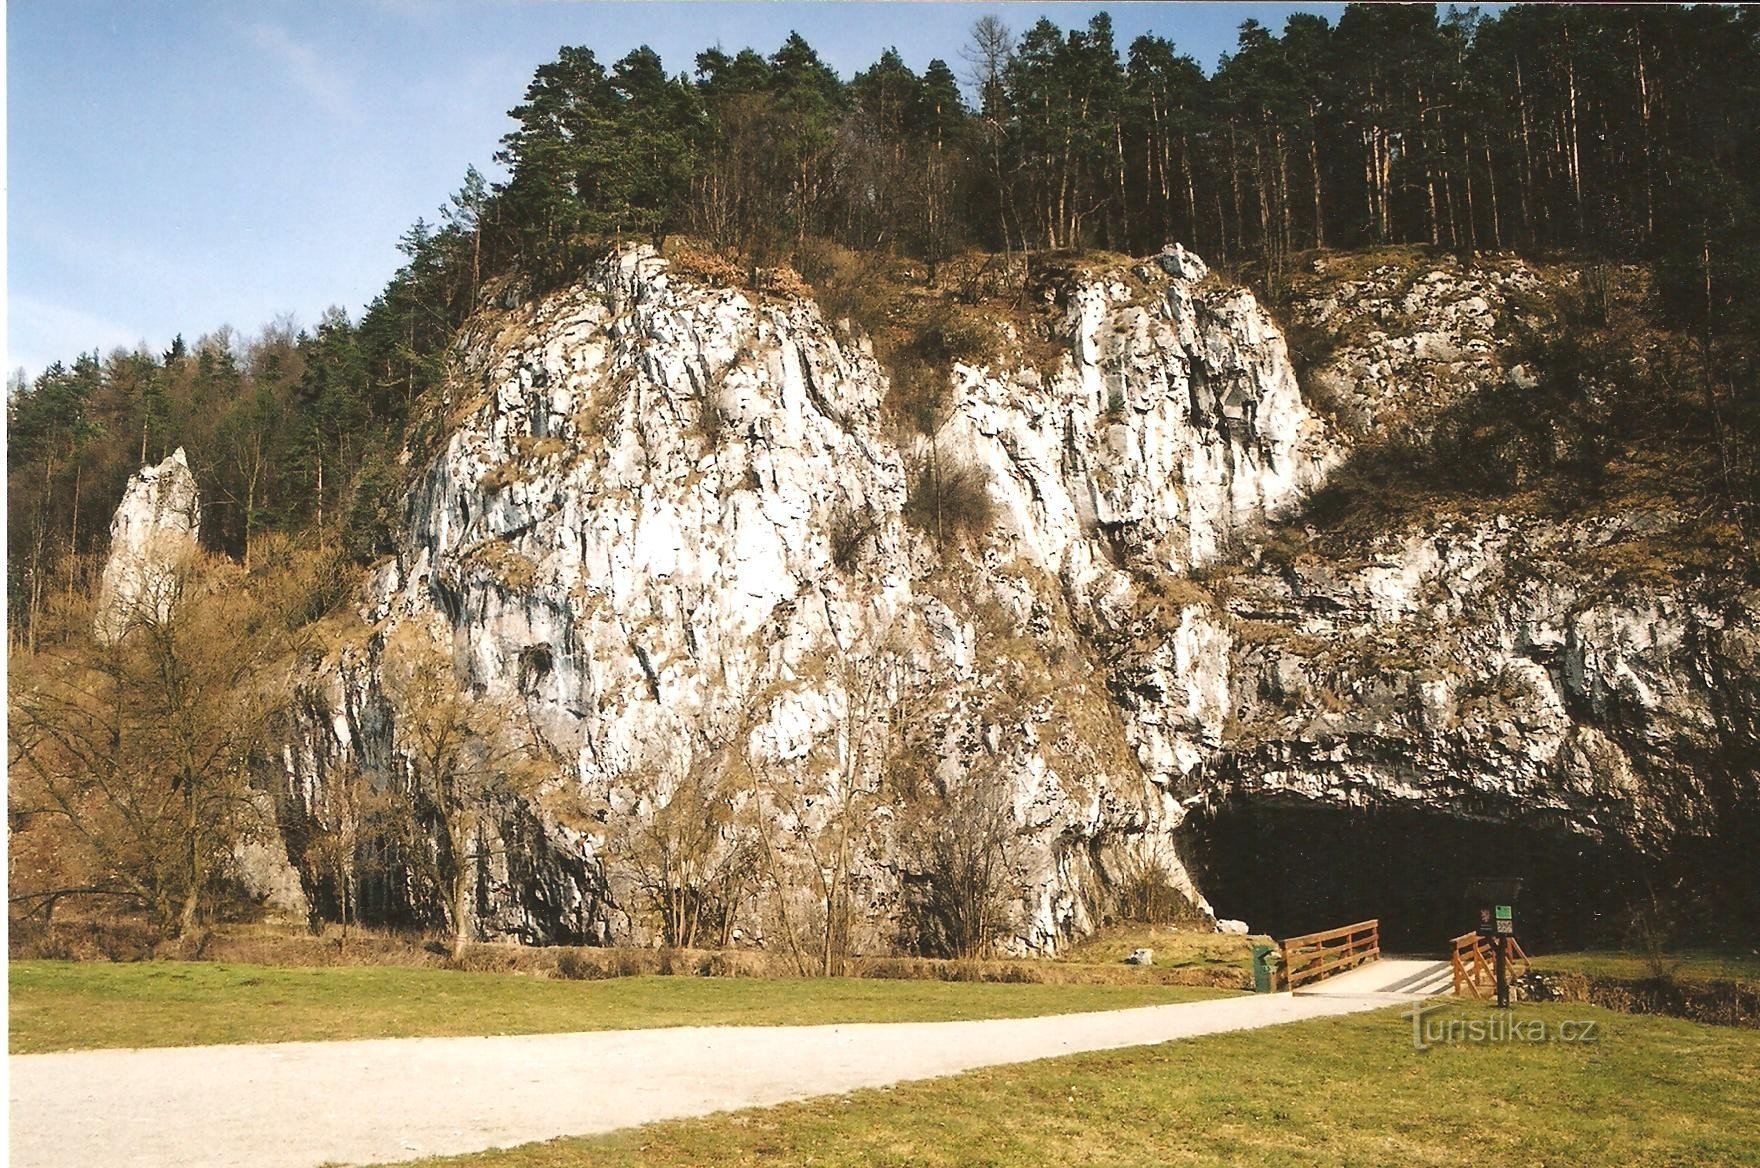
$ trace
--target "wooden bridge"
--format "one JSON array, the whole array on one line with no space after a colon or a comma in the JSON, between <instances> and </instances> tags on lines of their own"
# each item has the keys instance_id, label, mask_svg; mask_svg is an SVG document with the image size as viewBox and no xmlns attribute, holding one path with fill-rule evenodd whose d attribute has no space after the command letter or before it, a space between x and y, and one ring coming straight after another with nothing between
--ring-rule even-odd
<instances>
[{"instance_id":1,"label":"wooden bridge","mask_svg":"<svg viewBox=\"0 0 1760 1168\"><path fill-rule=\"evenodd\" d=\"M1492 940L1472 932L1452 939L1448 961L1382 959L1378 918L1286 939L1279 943L1280 962L1273 988L1295 993L1358 994L1429 996L1450 992L1457 996L1486 997L1495 991L1494 946ZM1530 969L1528 956L1512 936L1508 957L1512 968Z\"/></svg>"},{"instance_id":2,"label":"wooden bridge","mask_svg":"<svg viewBox=\"0 0 1760 1168\"><path fill-rule=\"evenodd\" d=\"M1495 992L1495 946L1490 938L1471 932L1451 939L1452 950L1450 962L1452 991L1455 995L1479 998ZM1529 957L1512 934L1506 958L1511 970L1519 962L1524 973L1532 969Z\"/></svg>"}]
</instances>

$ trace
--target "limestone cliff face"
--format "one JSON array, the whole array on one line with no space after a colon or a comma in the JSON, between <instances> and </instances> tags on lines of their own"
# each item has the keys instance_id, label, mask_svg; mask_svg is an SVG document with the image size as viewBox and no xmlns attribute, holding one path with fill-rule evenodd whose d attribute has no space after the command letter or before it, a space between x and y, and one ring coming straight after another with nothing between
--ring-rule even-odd
<instances>
[{"instance_id":1,"label":"limestone cliff face","mask_svg":"<svg viewBox=\"0 0 1760 1168\"><path fill-rule=\"evenodd\" d=\"M1656 538L1683 526L1687 518L1660 504L1603 514L1588 506L1566 517L1466 506L1423 509L1346 543L1295 524L1258 541L1205 578L1209 594L1183 611L1180 629L1198 629L1211 651L1188 656L1195 665L1156 670L1127 649L1124 670L1176 691L1227 690L1185 729L1190 738L1214 745L1201 767L1206 798L1222 787L1341 804L1393 799L1462 816L1559 823L1584 836L1652 849L1716 825L1703 785L1711 774L1735 775L1760 757L1754 726L1760 683L1753 669L1757 597L1734 573L1686 582L1656 561ZM1379 439L1427 434L1447 412L1493 390L1513 390L1516 409L1535 372L1504 360L1514 297L1539 291L1544 277L1517 261L1466 269L1378 267L1360 278L1321 278L1321 292L1295 302L1301 324L1333 329L1335 348L1310 375L1310 396L1325 403L1338 455Z\"/></svg>"},{"instance_id":2,"label":"limestone cliff face","mask_svg":"<svg viewBox=\"0 0 1760 1168\"><path fill-rule=\"evenodd\" d=\"M1090 928L1123 883L1154 869L1203 905L1174 845L1181 822L1225 792L1325 803L1395 802L1450 816L1521 818L1545 810L1569 832L1642 844L1699 828L1708 805L1695 786L1702 762L1757 750L1754 597L1673 585L1623 592L1590 566L1655 518L1419 514L1342 554L1303 539L1299 508L1360 446L1429 428L1452 404L1529 376L1500 357L1499 323L1539 277L1519 264L1331 277L1296 309L1302 327L1335 332L1332 353L1300 386L1279 328L1248 292L1211 277L1198 257L1174 247L1149 262L1070 278L1046 294L1058 362L1040 369L1010 340L987 365L955 364L951 404L934 435L909 434L887 414L888 379L863 339L804 299L707 286L639 247L609 258L588 282L529 304L483 311L457 340L446 399L415 440L406 545L370 579L358 634L312 670L286 757L288 822L323 814L324 775L350 760L394 776L405 748L383 674L387 638L414 627L446 648L460 688L506 707L564 770L563 799L509 803L477 852L478 931L531 941L648 941L655 936L615 844L705 770L780 838L823 837L850 806L857 950L898 943L934 867L901 772L942 790L998 782L1007 816L1005 949L1043 952ZM995 522L965 545L942 546L906 519L909 496L929 465L977 471ZM743 936L775 935L776 915L755 895L738 922Z\"/></svg>"},{"instance_id":3,"label":"limestone cliff face","mask_svg":"<svg viewBox=\"0 0 1760 1168\"><path fill-rule=\"evenodd\" d=\"M614 256L591 282L518 309L483 313L459 340L446 414L409 499L409 544L373 578L363 637L317 673L289 767L308 807L325 769L352 755L382 766L397 758L396 711L379 684L379 651L389 630L416 620L442 629L462 686L517 704L598 812L598 823L571 827L535 806L509 814L477 898L485 932L534 939L644 940L603 848L619 817L649 815L704 758L734 756L767 781L814 789L815 770L871 789L856 873L867 949L892 942L912 883L927 878L886 782L887 750L859 750L851 723L911 747L945 787L980 773L1002 776L1011 820L1006 947L1041 951L1090 926L1112 887L1149 864L1194 896L1170 844L1180 812L1162 772L1140 758L1171 746L1137 732L1115 703L1088 630L1139 623L1146 605L1137 576L1207 561L1235 534L1296 501L1327 465L1326 427L1304 405L1276 328L1247 292L1208 280L1201 261L1183 252L1069 287L1058 318L1070 354L1052 371L1035 370L1008 349L995 367L956 366L954 407L936 435L903 438L882 410L889 383L862 340L824 321L810 301L711 288L675 276L646 249ZM998 523L970 547L941 549L903 518L913 477L930 458L981 471Z\"/></svg>"}]
</instances>

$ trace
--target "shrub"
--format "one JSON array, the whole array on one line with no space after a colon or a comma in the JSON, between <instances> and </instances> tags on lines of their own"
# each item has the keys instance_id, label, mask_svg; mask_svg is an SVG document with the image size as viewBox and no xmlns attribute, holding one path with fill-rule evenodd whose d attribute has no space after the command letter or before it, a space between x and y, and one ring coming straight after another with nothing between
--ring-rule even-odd
<instances>
[{"instance_id":1,"label":"shrub","mask_svg":"<svg viewBox=\"0 0 1760 1168\"><path fill-rule=\"evenodd\" d=\"M1129 862L1117 891L1116 912L1121 920L1151 924L1164 924L1199 921L1201 915L1188 897L1173 884L1167 867L1158 859Z\"/></svg>"},{"instance_id":2,"label":"shrub","mask_svg":"<svg viewBox=\"0 0 1760 1168\"><path fill-rule=\"evenodd\" d=\"M926 956L970 960L987 954L997 936L1010 925L1005 887L1014 856L1016 825L1010 785L1005 774L992 767L970 772L922 799L904 821L911 853L917 855L923 871L904 878L903 942L911 949Z\"/></svg>"},{"instance_id":3,"label":"shrub","mask_svg":"<svg viewBox=\"0 0 1760 1168\"><path fill-rule=\"evenodd\" d=\"M248 586L287 631L297 630L335 611L345 601L354 586L355 574L350 570L345 550L339 546L313 547L282 533L271 533L254 542Z\"/></svg>"},{"instance_id":4,"label":"shrub","mask_svg":"<svg viewBox=\"0 0 1760 1168\"><path fill-rule=\"evenodd\" d=\"M863 548L875 531L876 523L871 513L865 510L841 509L832 516L829 533L830 553L833 564L841 571L847 573L854 571L860 564Z\"/></svg>"},{"instance_id":5,"label":"shrub","mask_svg":"<svg viewBox=\"0 0 1760 1168\"><path fill-rule=\"evenodd\" d=\"M940 302L929 309L910 346L917 356L928 364L945 369L956 363L982 365L994 362L998 352L998 335L994 326L982 317L950 303Z\"/></svg>"},{"instance_id":6,"label":"shrub","mask_svg":"<svg viewBox=\"0 0 1760 1168\"><path fill-rule=\"evenodd\" d=\"M699 241L680 236L670 236L660 251L669 262L672 271L682 277L714 287L742 287L745 275L738 266Z\"/></svg>"},{"instance_id":7,"label":"shrub","mask_svg":"<svg viewBox=\"0 0 1760 1168\"><path fill-rule=\"evenodd\" d=\"M919 356L908 352L895 356L891 366L890 390L886 399L886 408L908 431L928 436L935 434L948 417L952 403L952 392L948 373L933 366Z\"/></svg>"},{"instance_id":8,"label":"shrub","mask_svg":"<svg viewBox=\"0 0 1760 1168\"><path fill-rule=\"evenodd\" d=\"M460 972L501 973L514 971L518 965L518 950L504 946L488 944L469 945L457 957L449 957L444 963L445 968Z\"/></svg>"},{"instance_id":9,"label":"shrub","mask_svg":"<svg viewBox=\"0 0 1760 1168\"><path fill-rule=\"evenodd\" d=\"M796 268L810 286L825 318L833 322L845 319L872 335L880 333L886 326L891 306L891 298L885 258L877 253L859 253L827 241L814 239L805 243L796 258Z\"/></svg>"},{"instance_id":10,"label":"shrub","mask_svg":"<svg viewBox=\"0 0 1760 1168\"><path fill-rule=\"evenodd\" d=\"M593 960L578 949L566 949L557 956L556 971L559 977L569 980L595 980L607 977L607 971L600 963Z\"/></svg>"},{"instance_id":11,"label":"shrub","mask_svg":"<svg viewBox=\"0 0 1760 1168\"><path fill-rule=\"evenodd\" d=\"M932 454L913 477L906 505L906 518L942 545L962 537L981 536L994 522L995 506L989 492L987 475L982 468L952 463Z\"/></svg>"}]
</instances>

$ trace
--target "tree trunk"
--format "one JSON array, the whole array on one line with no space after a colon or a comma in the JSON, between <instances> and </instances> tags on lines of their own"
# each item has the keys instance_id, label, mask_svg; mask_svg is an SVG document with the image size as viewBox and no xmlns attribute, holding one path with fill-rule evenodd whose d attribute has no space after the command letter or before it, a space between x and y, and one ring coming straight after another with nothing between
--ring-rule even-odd
<instances>
[{"instance_id":1,"label":"tree trunk","mask_svg":"<svg viewBox=\"0 0 1760 1168\"><path fill-rule=\"evenodd\" d=\"M74 460L75 470L69 548L70 553L76 564L79 551L78 538L83 470L83 461L75 455Z\"/></svg>"},{"instance_id":2,"label":"tree trunk","mask_svg":"<svg viewBox=\"0 0 1760 1168\"><path fill-rule=\"evenodd\" d=\"M1654 238L1654 200L1653 181L1654 173L1651 136L1650 94L1645 65L1640 22L1634 21L1634 43L1636 63L1636 79L1639 97L1638 108L1639 112L1644 171L1644 218L1647 243Z\"/></svg>"},{"instance_id":3,"label":"tree trunk","mask_svg":"<svg viewBox=\"0 0 1760 1168\"><path fill-rule=\"evenodd\" d=\"M349 925L351 917L351 902L353 894L353 880L346 867L339 880L341 931L339 951L346 955Z\"/></svg>"},{"instance_id":4,"label":"tree trunk","mask_svg":"<svg viewBox=\"0 0 1760 1168\"><path fill-rule=\"evenodd\" d=\"M1239 154L1236 128L1232 118L1229 125L1229 170L1232 207L1235 223L1235 236L1243 241L1243 251L1245 234L1239 162Z\"/></svg>"},{"instance_id":5,"label":"tree trunk","mask_svg":"<svg viewBox=\"0 0 1760 1168\"><path fill-rule=\"evenodd\" d=\"M1196 238L1198 218L1197 217L1194 173L1191 164L1189 138L1182 135L1181 144L1181 161L1187 208L1187 229L1190 234L1190 243L1195 246L1198 242Z\"/></svg>"},{"instance_id":6,"label":"tree trunk","mask_svg":"<svg viewBox=\"0 0 1760 1168\"><path fill-rule=\"evenodd\" d=\"M1568 96L1568 107L1569 175L1571 183L1577 227L1577 240L1581 244L1586 233L1581 183L1579 136L1578 96L1574 68L1574 54L1570 37L1568 16L1563 23L1565 56Z\"/></svg>"},{"instance_id":7,"label":"tree trunk","mask_svg":"<svg viewBox=\"0 0 1760 1168\"><path fill-rule=\"evenodd\" d=\"M1536 225L1532 214L1530 202L1534 168L1531 141L1531 132L1519 53L1514 56L1514 71L1523 159L1522 179L1518 186L1524 233L1530 243L1536 239Z\"/></svg>"},{"instance_id":8,"label":"tree trunk","mask_svg":"<svg viewBox=\"0 0 1760 1168\"><path fill-rule=\"evenodd\" d=\"M1308 158L1312 184L1313 234L1313 245L1317 250L1326 247L1325 239L1322 182L1318 156L1318 118L1311 102L1309 109L1311 130L1309 138Z\"/></svg>"},{"instance_id":9,"label":"tree trunk","mask_svg":"<svg viewBox=\"0 0 1760 1168\"><path fill-rule=\"evenodd\" d=\"M1126 178L1127 166L1122 134L1122 119L1115 118L1114 123L1117 170L1117 185L1121 231L1121 238L1114 244L1121 250L1131 250L1131 220L1129 211Z\"/></svg>"},{"instance_id":10,"label":"tree trunk","mask_svg":"<svg viewBox=\"0 0 1760 1168\"><path fill-rule=\"evenodd\" d=\"M320 550L324 550L324 507L323 458L321 443L318 446L318 457L316 471L316 525L318 534Z\"/></svg>"},{"instance_id":11,"label":"tree trunk","mask_svg":"<svg viewBox=\"0 0 1760 1168\"><path fill-rule=\"evenodd\" d=\"M1491 209L1493 246L1500 249L1504 246L1496 177L1493 159L1489 144L1488 136L1482 134L1481 139L1487 170L1487 184Z\"/></svg>"},{"instance_id":12,"label":"tree trunk","mask_svg":"<svg viewBox=\"0 0 1760 1168\"><path fill-rule=\"evenodd\" d=\"M1278 194L1280 214L1280 253L1288 253L1293 242L1292 212L1289 188L1288 148L1281 128L1274 131L1274 142L1278 173Z\"/></svg>"},{"instance_id":13,"label":"tree trunk","mask_svg":"<svg viewBox=\"0 0 1760 1168\"><path fill-rule=\"evenodd\" d=\"M1462 145L1462 169L1464 173L1464 186L1466 209L1465 216L1468 254L1477 254L1477 225L1472 172L1473 168L1470 146L1470 133L1463 128Z\"/></svg>"},{"instance_id":14,"label":"tree trunk","mask_svg":"<svg viewBox=\"0 0 1760 1168\"><path fill-rule=\"evenodd\" d=\"M250 570L257 479L259 473L260 459L254 459L251 472L247 479L247 495L244 522L243 538L244 542L243 553L243 565L246 571Z\"/></svg>"},{"instance_id":15,"label":"tree trunk","mask_svg":"<svg viewBox=\"0 0 1760 1168\"><path fill-rule=\"evenodd\" d=\"M187 815L186 832L187 887L179 919L177 935L184 936L193 931L198 913L200 890L203 882L198 815L199 806L192 777L187 772L183 775Z\"/></svg>"},{"instance_id":16,"label":"tree trunk","mask_svg":"<svg viewBox=\"0 0 1760 1168\"><path fill-rule=\"evenodd\" d=\"M454 932L452 950L452 956L455 961L461 958L470 939L471 929L470 918L471 862L463 848L454 854L453 897Z\"/></svg>"}]
</instances>

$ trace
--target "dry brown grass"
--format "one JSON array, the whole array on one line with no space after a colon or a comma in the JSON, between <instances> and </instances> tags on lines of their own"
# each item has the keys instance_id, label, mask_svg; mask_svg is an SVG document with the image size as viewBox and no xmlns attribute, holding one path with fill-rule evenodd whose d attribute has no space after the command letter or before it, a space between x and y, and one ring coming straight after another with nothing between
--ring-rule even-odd
<instances>
[{"instance_id":1,"label":"dry brown grass","mask_svg":"<svg viewBox=\"0 0 1760 1168\"><path fill-rule=\"evenodd\" d=\"M742 288L746 283L746 273L737 265L698 239L674 235L667 238L661 253L669 263L672 272L683 278L715 287Z\"/></svg>"},{"instance_id":2,"label":"dry brown grass","mask_svg":"<svg viewBox=\"0 0 1760 1168\"><path fill-rule=\"evenodd\" d=\"M1218 933L1205 929L1183 928L1176 924L1126 923L1102 927L1091 937L1075 945L1059 959L1061 963L1117 964L1137 948L1153 949L1156 965L1147 969L1172 974L1202 974L1216 979L1202 984L1251 986L1250 969L1252 943L1270 939Z\"/></svg>"},{"instance_id":3,"label":"dry brown grass","mask_svg":"<svg viewBox=\"0 0 1760 1168\"><path fill-rule=\"evenodd\" d=\"M156 941L143 925L126 922L56 922L53 926L14 921L11 933L11 959L128 962L166 959L283 967L402 966L586 980L641 976L795 978L799 972L788 953L753 949L729 950L473 944L457 962L450 958L448 943L406 934L351 928L345 946L335 925L318 935L286 925L267 923L222 925L176 941ZM1174 985L1247 988L1244 968L1146 968L1029 958L958 961L902 956L857 957L848 975L855 978L1056 985Z\"/></svg>"},{"instance_id":4,"label":"dry brown grass","mask_svg":"<svg viewBox=\"0 0 1760 1168\"><path fill-rule=\"evenodd\" d=\"M503 540L492 539L475 546L460 559L465 567L483 570L491 579L510 591L525 591L530 589L537 580L537 566L530 558L515 550Z\"/></svg>"},{"instance_id":5,"label":"dry brown grass","mask_svg":"<svg viewBox=\"0 0 1760 1168\"><path fill-rule=\"evenodd\" d=\"M1163 965L1143 967L1112 963L1033 959L949 960L908 957L863 958L856 962L851 976L866 978L1070 985L1177 985L1235 989L1251 989L1250 970L1226 965Z\"/></svg>"}]
</instances>

